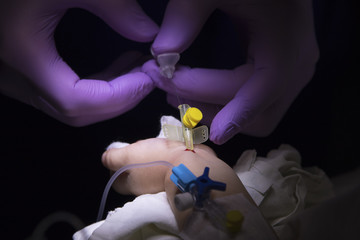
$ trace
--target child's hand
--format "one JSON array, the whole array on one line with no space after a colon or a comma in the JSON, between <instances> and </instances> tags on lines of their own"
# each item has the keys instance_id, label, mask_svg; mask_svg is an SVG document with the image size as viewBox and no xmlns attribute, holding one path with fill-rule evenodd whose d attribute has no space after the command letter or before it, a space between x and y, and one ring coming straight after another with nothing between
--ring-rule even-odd
<instances>
[{"instance_id":1,"label":"child's hand","mask_svg":"<svg viewBox=\"0 0 360 240\"><path fill-rule=\"evenodd\" d=\"M162 160L167 161L177 167L181 162L197 176L201 176L206 166L210 168L209 175L211 179L226 183L227 187L225 192L217 191L212 191L211 197L214 198L242 192L251 199L247 193L243 185L231 167L218 158L212 149L204 145L195 145L195 153L190 151L185 151L186 148L184 143L158 138L152 138L134 143L122 148L115 148L107 150L102 157L102 161L105 166L113 172L126 165L137 163L143 163ZM173 201L174 197L178 190L174 183L170 179L171 171L168 167L162 166L154 166L152 167L132 169L124 173L114 182L113 186L116 191L123 194L131 194L138 195L166 191L169 202L176 217L179 224L187 213L181 213L176 210Z\"/></svg>"},{"instance_id":2,"label":"child's hand","mask_svg":"<svg viewBox=\"0 0 360 240\"><path fill-rule=\"evenodd\" d=\"M214 174L220 170L211 170L211 165L221 165L224 170L227 169L231 170L231 168L219 159L216 156L212 149L204 145L195 145L195 153L190 151L185 151L184 143L160 138L151 138L153 139L142 140L122 148L113 148L106 151L102 157L102 161L105 166L113 172L126 165L138 163L144 163L161 160L169 162L176 166L183 162L196 176L201 175L206 166L210 166L210 175ZM123 194L130 194L139 195L149 193L154 193L165 190L164 182L168 180L166 174L172 170L164 166L155 166L153 167L143 168L130 170L120 176L118 180L114 184L115 190ZM233 180L239 181L234 172ZM220 176L214 176L220 182Z\"/></svg>"}]
</instances>

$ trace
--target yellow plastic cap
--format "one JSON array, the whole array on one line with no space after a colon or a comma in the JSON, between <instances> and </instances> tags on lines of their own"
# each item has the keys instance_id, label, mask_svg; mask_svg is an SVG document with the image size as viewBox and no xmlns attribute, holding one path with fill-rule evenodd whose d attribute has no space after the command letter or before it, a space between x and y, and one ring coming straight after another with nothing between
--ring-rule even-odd
<instances>
[{"instance_id":1,"label":"yellow plastic cap","mask_svg":"<svg viewBox=\"0 0 360 240\"><path fill-rule=\"evenodd\" d=\"M242 223L244 218L240 211L235 210L231 210L233 211L229 211L226 215L226 227L230 233L236 233L240 231Z\"/></svg>"},{"instance_id":2,"label":"yellow plastic cap","mask_svg":"<svg viewBox=\"0 0 360 240\"><path fill-rule=\"evenodd\" d=\"M189 128L193 128L200 122L203 117L202 113L198 108L192 107L188 109L187 110L184 116L183 117L183 122L185 126Z\"/></svg>"}]
</instances>

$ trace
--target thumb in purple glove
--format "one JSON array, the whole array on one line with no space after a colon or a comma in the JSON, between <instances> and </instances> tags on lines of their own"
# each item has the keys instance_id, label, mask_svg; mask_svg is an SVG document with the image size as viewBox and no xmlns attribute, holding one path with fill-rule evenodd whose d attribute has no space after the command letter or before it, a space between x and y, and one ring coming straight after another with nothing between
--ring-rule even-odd
<instances>
[{"instance_id":1,"label":"thumb in purple glove","mask_svg":"<svg viewBox=\"0 0 360 240\"><path fill-rule=\"evenodd\" d=\"M81 126L114 117L132 108L146 96L154 87L150 78L142 72L136 71L109 79L104 78L94 79L80 79L76 73L58 55L53 38L54 30L67 9L75 7L83 8L100 17L116 31L123 36L135 41L144 42L153 40L159 29L152 20L147 17L135 0L130 1L126 0L115 1L109 0L100 1L92 0L69 1L57 0L46 0L34 1L18 0L12 1L6 0L0 2L0 58L3 62L0 71L0 92L38 108L57 119L70 125ZM119 60L116 64L118 69L122 67L117 64L125 62ZM139 57L134 56L130 57L134 60Z\"/></svg>"}]
</instances>

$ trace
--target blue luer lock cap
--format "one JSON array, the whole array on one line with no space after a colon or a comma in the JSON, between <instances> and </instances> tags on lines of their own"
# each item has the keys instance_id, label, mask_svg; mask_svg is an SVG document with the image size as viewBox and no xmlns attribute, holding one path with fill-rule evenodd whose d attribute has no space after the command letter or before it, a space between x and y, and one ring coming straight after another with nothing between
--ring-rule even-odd
<instances>
[{"instance_id":1,"label":"blue luer lock cap","mask_svg":"<svg viewBox=\"0 0 360 240\"><path fill-rule=\"evenodd\" d=\"M196 177L184 164L180 164L179 166L173 168L172 170L173 174L170 177L170 178L174 183L182 192L186 192L190 191L191 187L192 184L196 181Z\"/></svg>"}]
</instances>

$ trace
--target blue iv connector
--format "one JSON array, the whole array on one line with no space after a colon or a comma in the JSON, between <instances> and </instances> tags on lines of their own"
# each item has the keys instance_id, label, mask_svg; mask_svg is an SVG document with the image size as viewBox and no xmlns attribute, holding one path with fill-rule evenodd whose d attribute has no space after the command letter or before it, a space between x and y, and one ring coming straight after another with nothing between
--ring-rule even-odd
<instances>
[{"instance_id":1,"label":"blue iv connector","mask_svg":"<svg viewBox=\"0 0 360 240\"><path fill-rule=\"evenodd\" d=\"M196 176L183 164L180 164L179 166L172 168L172 174L170 177L170 178L179 189L183 192L189 192L193 185L196 180Z\"/></svg>"},{"instance_id":2,"label":"blue iv connector","mask_svg":"<svg viewBox=\"0 0 360 240\"><path fill-rule=\"evenodd\" d=\"M203 174L197 178L184 164L180 164L180 165L172 169L173 174L169 177L182 192L189 192L193 197L194 202L193 205L198 208L203 208L203 204L205 200L209 199L211 190L215 190L224 191L226 190L226 184L222 182L213 181L213 180L209 178L209 167L205 167Z\"/></svg>"}]
</instances>

